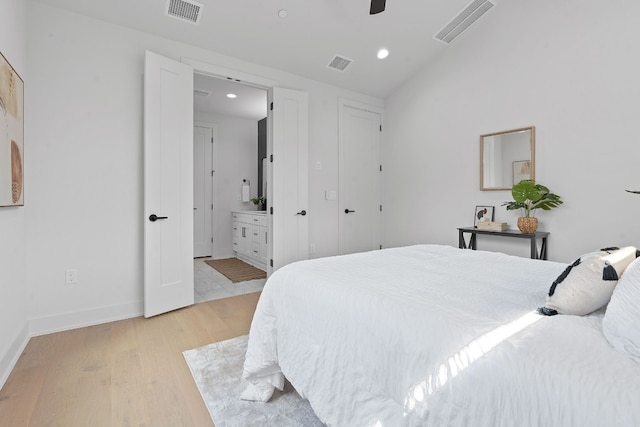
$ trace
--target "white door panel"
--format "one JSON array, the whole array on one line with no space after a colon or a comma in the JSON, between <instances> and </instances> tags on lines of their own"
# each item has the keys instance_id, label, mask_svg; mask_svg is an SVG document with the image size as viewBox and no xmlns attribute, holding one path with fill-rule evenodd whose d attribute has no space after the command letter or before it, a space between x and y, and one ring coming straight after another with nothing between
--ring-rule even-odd
<instances>
[{"instance_id":1,"label":"white door panel","mask_svg":"<svg viewBox=\"0 0 640 427\"><path fill-rule=\"evenodd\" d=\"M274 214L271 215L272 247L273 270L295 261L307 259L309 254L308 241L308 218L312 213L308 211L308 95L302 92L279 88L273 88L273 104L272 119L273 129L272 152L274 160L271 168L273 185L267 184L268 198Z\"/></svg>"},{"instance_id":2,"label":"white door panel","mask_svg":"<svg viewBox=\"0 0 640 427\"><path fill-rule=\"evenodd\" d=\"M341 106L339 129L340 210L339 215L340 253L344 254L367 251L379 248L381 243L379 234L381 211L380 183L381 167L381 114L345 104Z\"/></svg>"},{"instance_id":3,"label":"white door panel","mask_svg":"<svg viewBox=\"0 0 640 427\"><path fill-rule=\"evenodd\" d=\"M213 194L212 185L213 179L212 172L213 168L212 164L213 160L212 148L213 144L213 129L208 127L198 126L194 126L194 151L193 156L194 172L194 204L193 215L194 227L193 231L194 235L194 257L205 257L212 256L213 252L213 241L212 218Z\"/></svg>"},{"instance_id":4,"label":"white door panel","mask_svg":"<svg viewBox=\"0 0 640 427\"><path fill-rule=\"evenodd\" d=\"M192 67L147 51L145 56L144 107L144 302L144 316L148 317L189 305L194 304L193 259L193 72ZM160 218L152 222L152 214Z\"/></svg>"}]
</instances>

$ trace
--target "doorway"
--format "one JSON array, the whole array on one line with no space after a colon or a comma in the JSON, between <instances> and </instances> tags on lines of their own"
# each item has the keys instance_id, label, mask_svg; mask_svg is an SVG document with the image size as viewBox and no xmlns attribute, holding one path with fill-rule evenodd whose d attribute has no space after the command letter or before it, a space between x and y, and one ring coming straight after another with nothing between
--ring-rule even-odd
<instances>
[{"instance_id":1,"label":"doorway","mask_svg":"<svg viewBox=\"0 0 640 427\"><path fill-rule=\"evenodd\" d=\"M212 191L211 202L205 206L212 211L211 231L205 238L212 242L210 252L200 256L210 256L217 259L234 256L231 235L231 212L251 210L255 208L252 202L242 200L241 188L245 184L249 186L249 199L261 197L262 189L259 185L259 173L262 163L259 153L266 157L266 140L261 151L259 141L259 122L267 117L267 90L246 85L236 82L196 73L194 77L194 117L197 127L205 128L193 134L205 133L210 140L211 150L202 152L204 156L212 156L211 165L207 170L203 165L204 177ZM194 215L199 214L196 208Z\"/></svg>"},{"instance_id":2,"label":"doorway","mask_svg":"<svg viewBox=\"0 0 640 427\"><path fill-rule=\"evenodd\" d=\"M267 247L269 256L268 274L282 265L308 257L308 220L306 216L308 200L308 95L304 92L279 87L275 81L183 57L181 62L147 51L145 57L144 127L145 163L145 248L144 253L145 271L144 285L145 317L176 309L194 302L193 257L193 129L194 72L226 80L244 81L247 86L258 87L266 91L270 107L268 117L267 149L269 160L267 174L267 191L268 207L275 206L268 214L268 228L271 234ZM171 289L180 292L177 298L169 294L160 275L168 271L167 263L180 266L180 278ZM156 220L160 220L173 230L181 227L176 233L183 245L174 245L160 238L167 227L147 227L147 222L154 225ZM173 191L177 188L181 189L179 197L158 198L167 206L157 206L157 193ZM160 156L158 141L167 143L169 151ZM162 167L162 161L177 165L179 170L171 176L174 169ZM178 212L183 215L156 215L156 210ZM294 193L286 191L285 182L294 185L298 190ZM166 257L166 262L158 253Z\"/></svg>"},{"instance_id":3,"label":"doorway","mask_svg":"<svg viewBox=\"0 0 640 427\"><path fill-rule=\"evenodd\" d=\"M249 283L233 283L206 264L206 260L230 258L235 257L232 239L232 211L253 211L256 205L242 197L241 185L249 185L249 199L263 197L260 172L266 152L266 138L259 138L260 129L267 120L267 90L245 85L237 82L195 73L194 77L194 277L196 302L261 290L265 280L254 280Z\"/></svg>"}]
</instances>

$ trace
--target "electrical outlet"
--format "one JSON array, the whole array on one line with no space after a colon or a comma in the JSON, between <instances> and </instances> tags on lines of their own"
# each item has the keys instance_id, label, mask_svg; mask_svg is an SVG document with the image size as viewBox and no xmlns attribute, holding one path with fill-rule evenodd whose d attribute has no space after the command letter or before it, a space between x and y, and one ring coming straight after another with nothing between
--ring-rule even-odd
<instances>
[{"instance_id":1,"label":"electrical outlet","mask_svg":"<svg viewBox=\"0 0 640 427\"><path fill-rule=\"evenodd\" d=\"M77 284L78 282L78 270L76 269L67 269L65 272L65 283L68 284Z\"/></svg>"}]
</instances>

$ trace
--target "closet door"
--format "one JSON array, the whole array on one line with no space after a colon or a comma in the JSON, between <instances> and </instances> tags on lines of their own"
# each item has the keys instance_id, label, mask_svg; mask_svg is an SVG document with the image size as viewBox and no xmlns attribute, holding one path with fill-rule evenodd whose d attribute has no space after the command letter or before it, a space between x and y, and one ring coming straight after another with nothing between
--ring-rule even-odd
<instances>
[{"instance_id":1,"label":"closet door","mask_svg":"<svg viewBox=\"0 0 640 427\"><path fill-rule=\"evenodd\" d=\"M350 103L345 100L340 106L339 131L339 225L340 253L345 254L380 249L381 241L379 230L381 225L381 205L380 184L382 171L381 152L381 112L372 111L368 106Z\"/></svg>"}]
</instances>

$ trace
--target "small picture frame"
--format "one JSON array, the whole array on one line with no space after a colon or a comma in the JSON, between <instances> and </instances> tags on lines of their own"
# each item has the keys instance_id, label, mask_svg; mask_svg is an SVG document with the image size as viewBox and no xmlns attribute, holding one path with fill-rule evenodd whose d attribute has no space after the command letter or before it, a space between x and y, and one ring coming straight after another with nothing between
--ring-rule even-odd
<instances>
[{"instance_id":1,"label":"small picture frame","mask_svg":"<svg viewBox=\"0 0 640 427\"><path fill-rule=\"evenodd\" d=\"M522 160L520 161L513 161L512 166L513 164L513 185L517 184L523 180L531 180L531 164L530 160Z\"/></svg>"},{"instance_id":2,"label":"small picture frame","mask_svg":"<svg viewBox=\"0 0 640 427\"><path fill-rule=\"evenodd\" d=\"M485 221L485 222L494 221L494 217L495 207L493 206L475 206L474 224L474 228L478 228L477 227L478 222Z\"/></svg>"}]
</instances>

